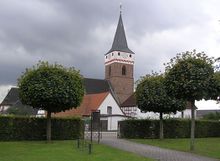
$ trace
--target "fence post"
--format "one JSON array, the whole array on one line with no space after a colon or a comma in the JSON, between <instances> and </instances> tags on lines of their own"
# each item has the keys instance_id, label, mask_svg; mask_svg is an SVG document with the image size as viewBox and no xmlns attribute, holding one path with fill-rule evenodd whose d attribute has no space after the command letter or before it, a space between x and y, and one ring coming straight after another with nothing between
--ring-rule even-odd
<instances>
[{"instance_id":1,"label":"fence post","mask_svg":"<svg viewBox=\"0 0 220 161\"><path fill-rule=\"evenodd\" d=\"M80 139L78 137L77 142L77 148L80 148Z\"/></svg>"},{"instance_id":2,"label":"fence post","mask_svg":"<svg viewBox=\"0 0 220 161\"><path fill-rule=\"evenodd\" d=\"M92 145L93 144L89 143L89 154L93 153L92 152Z\"/></svg>"}]
</instances>

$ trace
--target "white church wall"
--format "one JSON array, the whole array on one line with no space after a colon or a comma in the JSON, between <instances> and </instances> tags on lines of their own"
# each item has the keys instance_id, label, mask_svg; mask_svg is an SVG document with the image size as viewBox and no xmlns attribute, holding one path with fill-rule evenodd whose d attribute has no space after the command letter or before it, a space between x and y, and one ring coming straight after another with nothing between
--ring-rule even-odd
<instances>
[{"instance_id":1,"label":"white church wall","mask_svg":"<svg viewBox=\"0 0 220 161\"><path fill-rule=\"evenodd\" d=\"M110 131L114 131L118 130L118 121L121 121L127 119L126 117L122 116L116 116L112 115L114 116L109 116L108 119L108 130Z\"/></svg>"},{"instance_id":2,"label":"white church wall","mask_svg":"<svg viewBox=\"0 0 220 161\"><path fill-rule=\"evenodd\" d=\"M111 64L115 62L127 64L134 64L134 57L135 55L133 54L121 51L112 51L114 52L108 53L105 57L105 64L107 65Z\"/></svg>"},{"instance_id":3,"label":"white church wall","mask_svg":"<svg viewBox=\"0 0 220 161\"><path fill-rule=\"evenodd\" d=\"M120 115L124 115L124 114L121 110L119 106L116 102L115 100L110 93L109 93L105 99L102 103L99 108L100 112L100 114L108 114L107 112L107 108L108 106L112 107L112 115L117 115L115 114Z\"/></svg>"},{"instance_id":4,"label":"white church wall","mask_svg":"<svg viewBox=\"0 0 220 161\"><path fill-rule=\"evenodd\" d=\"M119 121L123 120L127 118L121 110L119 106L116 102L112 95L109 93L105 99L102 103L99 108L100 112L101 115L105 115L100 119L103 120L108 120L108 125L107 129L110 131L117 130L118 128L118 121ZM110 114L108 114L107 110L108 106L112 107L112 113Z\"/></svg>"},{"instance_id":5,"label":"white church wall","mask_svg":"<svg viewBox=\"0 0 220 161\"><path fill-rule=\"evenodd\" d=\"M187 109L183 111L183 118L187 118L185 119L191 118L191 109ZM174 115L172 116L175 118L181 118L182 116L182 112L178 112ZM196 115L196 109L195 111L195 117Z\"/></svg>"}]
</instances>

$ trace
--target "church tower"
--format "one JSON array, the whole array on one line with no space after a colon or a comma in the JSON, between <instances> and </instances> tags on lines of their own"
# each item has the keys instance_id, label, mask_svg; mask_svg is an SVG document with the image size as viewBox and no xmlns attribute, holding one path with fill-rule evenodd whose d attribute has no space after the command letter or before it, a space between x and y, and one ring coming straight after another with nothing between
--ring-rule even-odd
<instances>
[{"instance_id":1,"label":"church tower","mask_svg":"<svg viewBox=\"0 0 220 161\"><path fill-rule=\"evenodd\" d=\"M109 80L112 86L114 91L120 102L121 103L123 103L127 98L133 94L134 90L134 80L133 76L134 66L134 52L131 51L128 47L124 28L123 24L121 10L118 23L113 43L111 48L105 55L105 79Z\"/></svg>"}]
</instances>

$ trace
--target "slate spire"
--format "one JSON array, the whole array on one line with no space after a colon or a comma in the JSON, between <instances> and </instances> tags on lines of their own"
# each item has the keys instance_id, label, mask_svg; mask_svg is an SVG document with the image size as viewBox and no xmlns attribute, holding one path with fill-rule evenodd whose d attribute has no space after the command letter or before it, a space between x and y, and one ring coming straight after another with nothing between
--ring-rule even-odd
<instances>
[{"instance_id":1,"label":"slate spire","mask_svg":"<svg viewBox=\"0 0 220 161\"><path fill-rule=\"evenodd\" d=\"M113 45L112 43L112 48L110 50L107 54L113 51L121 51L131 53L135 54L134 53L134 52L129 49L127 43L124 27L122 19L121 9L120 11L120 14L118 23L116 31L114 38Z\"/></svg>"}]
</instances>

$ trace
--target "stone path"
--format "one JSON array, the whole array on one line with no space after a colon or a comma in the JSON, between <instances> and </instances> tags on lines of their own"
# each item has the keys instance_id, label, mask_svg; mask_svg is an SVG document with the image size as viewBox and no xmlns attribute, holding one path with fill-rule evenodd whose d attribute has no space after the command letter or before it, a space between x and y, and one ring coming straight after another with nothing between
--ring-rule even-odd
<instances>
[{"instance_id":1,"label":"stone path","mask_svg":"<svg viewBox=\"0 0 220 161\"><path fill-rule=\"evenodd\" d=\"M138 154L146 157L155 159L159 161L219 161L219 160L201 156L195 154L184 152L183 152L172 150L165 149L153 146L136 143L121 139L117 139L116 134L117 133L104 133L102 136L102 138L101 143L120 149Z\"/></svg>"}]
</instances>

